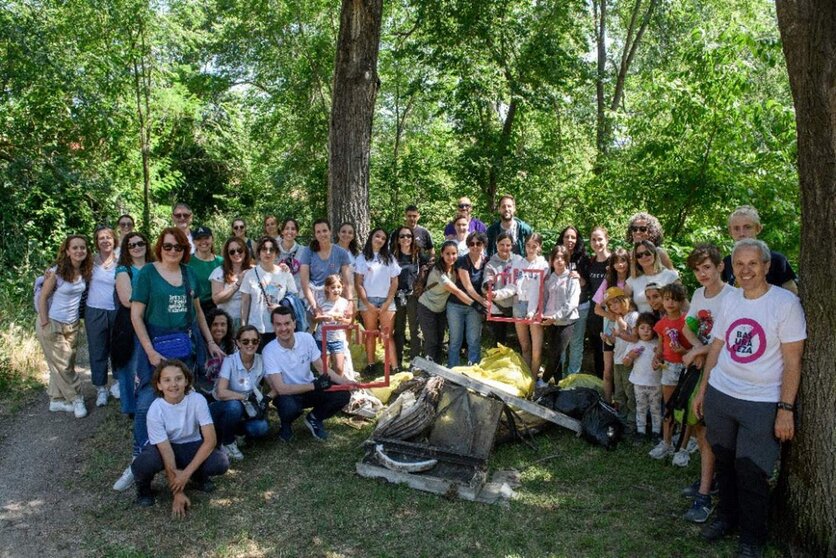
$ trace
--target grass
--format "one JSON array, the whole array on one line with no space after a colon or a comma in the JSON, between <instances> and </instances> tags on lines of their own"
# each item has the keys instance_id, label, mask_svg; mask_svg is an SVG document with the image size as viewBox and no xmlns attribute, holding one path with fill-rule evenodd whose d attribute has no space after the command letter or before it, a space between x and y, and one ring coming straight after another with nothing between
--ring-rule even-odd
<instances>
[{"instance_id":1,"label":"grass","mask_svg":"<svg viewBox=\"0 0 836 558\"><path fill-rule=\"evenodd\" d=\"M331 439L325 444L315 442L301 424L296 424L296 439L289 445L277 443L275 423L268 442L244 448L245 459L216 481L217 491L211 495L194 494L192 513L183 523L169 519L170 500L158 475L157 506L144 510L132 506L133 493L115 493L108 488L125 466L130 446L129 422L110 408L111 414L88 442L82 475L73 481L82 489L98 493L97 503L80 513L79 520L89 555L124 556L215 556L220 557L297 556L351 557L370 556L493 556L524 557L557 556L729 556L736 549L733 540L706 546L698 536L699 528L679 519L689 503L678 491L698 476L698 459L685 470L651 460L646 453L651 447L626 445L609 452L592 446L557 427L534 438L536 450L517 443L497 447L489 463L491 470L515 468L521 471L521 485L509 507L486 505L441 497L356 476L353 469L362 452L358 447L371 433L371 425L357 431L344 419L330 420Z\"/></svg>"},{"instance_id":2,"label":"grass","mask_svg":"<svg viewBox=\"0 0 836 558\"><path fill-rule=\"evenodd\" d=\"M10 277L3 275L4 284L0 288L0 416L9 416L30 400L44 387L44 358L34 330L37 317L31 305L31 292L25 289L26 283L20 280L5 282ZM26 305L25 298L28 292L30 296L30 302Z\"/></svg>"}]
</instances>

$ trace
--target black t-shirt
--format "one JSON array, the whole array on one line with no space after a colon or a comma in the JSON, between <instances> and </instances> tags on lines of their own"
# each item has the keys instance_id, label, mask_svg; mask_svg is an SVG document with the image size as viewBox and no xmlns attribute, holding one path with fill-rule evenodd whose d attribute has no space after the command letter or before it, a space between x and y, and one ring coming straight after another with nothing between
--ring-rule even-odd
<instances>
[{"instance_id":1,"label":"black t-shirt","mask_svg":"<svg viewBox=\"0 0 836 558\"><path fill-rule=\"evenodd\" d=\"M590 266L590 259L585 253L580 252L572 254L570 269L572 271L577 271L582 279L584 280L585 286L581 287L579 303L581 304L590 300L590 289L589 291L590 278L589 272Z\"/></svg>"},{"instance_id":2,"label":"black t-shirt","mask_svg":"<svg viewBox=\"0 0 836 558\"><path fill-rule=\"evenodd\" d=\"M461 268L467 271L472 285L476 292L480 292L482 286L486 261L484 257L480 260L481 266L477 269L474 265L468 253L457 259L454 265L456 277L456 286L463 291L467 292L458 276L458 272ZM459 304L464 305L464 303L455 296L450 296L447 303Z\"/></svg>"},{"instance_id":3,"label":"black t-shirt","mask_svg":"<svg viewBox=\"0 0 836 558\"><path fill-rule=\"evenodd\" d=\"M411 293L421 265L424 265L429 259L420 254L417 261L413 262L412 255L400 254L396 260L401 270L398 280L398 290Z\"/></svg>"},{"instance_id":4,"label":"black t-shirt","mask_svg":"<svg viewBox=\"0 0 836 558\"><path fill-rule=\"evenodd\" d=\"M608 258L602 262L597 261L594 257L589 259L588 274L589 278L587 291L591 297L597 292L600 286L606 277L606 273L608 261Z\"/></svg>"},{"instance_id":5,"label":"black t-shirt","mask_svg":"<svg viewBox=\"0 0 836 558\"><path fill-rule=\"evenodd\" d=\"M786 257L778 252L771 251L771 261L769 270L766 277L767 283L780 287L790 280L796 281L797 277ZM724 267L721 276L724 281L732 286L737 286L732 265L731 254L723 259Z\"/></svg>"},{"instance_id":6,"label":"black t-shirt","mask_svg":"<svg viewBox=\"0 0 836 558\"><path fill-rule=\"evenodd\" d=\"M419 225L413 229L413 245L419 247L422 255L429 256L429 252L434 248L431 233L425 228ZM389 238L390 246L390 251L393 251L398 244L398 234L401 228L406 228L405 226L401 226L392 231Z\"/></svg>"}]
</instances>

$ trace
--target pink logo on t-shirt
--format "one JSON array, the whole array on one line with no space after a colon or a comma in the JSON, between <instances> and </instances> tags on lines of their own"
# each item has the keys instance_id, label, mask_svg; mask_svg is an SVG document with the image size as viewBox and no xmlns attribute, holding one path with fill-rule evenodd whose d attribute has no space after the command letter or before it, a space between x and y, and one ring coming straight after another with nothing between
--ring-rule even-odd
<instances>
[{"instance_id":1,"label":"pink logo on t-shirt","mask_svg":"<svg viewBox=\"0 0 836 558\"><path fill-rule=\"evenodd\" d=\"M753 362L763 355L766 349L766 337L765 332L762 326L753 320L748 318L742 318L734 321L728 329L726 335L726 346L732 360L740 364L747 364Z\"/></svg>"}]
</instances>

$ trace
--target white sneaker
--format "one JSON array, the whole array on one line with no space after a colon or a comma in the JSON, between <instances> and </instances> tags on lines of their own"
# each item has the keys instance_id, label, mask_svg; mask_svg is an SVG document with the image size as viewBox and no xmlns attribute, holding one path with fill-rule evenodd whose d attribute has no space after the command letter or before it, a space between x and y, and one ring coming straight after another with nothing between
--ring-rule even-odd
<instances>
[{"instance_id":1,"label":"white sneaker","mask_svg":"<svg viewBox=\"0 0 836 558\"><path fill-rule=\"evenodd\" d=\"M108 389L105 387L97 387L97 397L95 403L96 407L103 407L107 405L108 397Z\"/></svg>"},{"instance_id":2,"label":"white sneaker","mask_svg":"<svg viewBox=\"0 0 836 558\"><path fill-rule=\"evenodd\" d=\"M119 400L120 398L120 391L119 384L115 383L111 385L110 390L110 394L114 399Z\"/></svg>"},{"instance_id":3,"label":"white sneaker","mask_svg":"<svg viewBox=\"0 0 836 558\"><path fill-rule=\"evenodd\" d=\"M699 447L697 442L694 438L690 438L688 444L687 444L685 449L689 454L693 454L694 452L698 451Z\"/></svg>"},{"instance_id":4,"label":"white sneaker","mask_svg":"<svg viewBox=\"0 0 836 558\"><path fill-rule=\"evenodd\" d=\"M49 404L49 412L74 412L74 405L64 400L52 400Z\"/></svg>"},{"instance_id":5,"label":"white sneaker","mask_svg":"<svg viewBox=\"0 0 836 558\"><path fill-rule=\"evenodd\" d=\"M79 398L75 399L72 405L73 407L73 412L76 418L83 418L87 416L87 410L84 401L82 397L77 397Z\"/></svg>"},{"instance_id":6,"label":"white sneaker","mask_svg":"<svg viewBox=\"0 0 836 558\"><path fill-rule=\"evenodd\" d=\"M239 461L243 460L244 457L237 446L236 442L233 442L227 445L222 445L222 451L231 459Z\"/></svg>"},{"instance_id":7,"label":"white sneaker","mask_svg":"<svg viewBox=\"0 0 836 558\"><path fill-rule=\"evenodd\" d=\"M126 490L131 487L134 483L134 477L130 464L123 472L119 479L115 482L112 488L117 491L122 491Z\"/></svg>"},{"instance_id":8,"label":"white sneaker","mask_svg":"<svg viewBox=\"0 0 836 558\"><path fill-rule=\"evenodd\" d=\"M666 443L665 441L661 441L661 442L649 452L649 456L654 459L660 460L674 453L672 444Z\"/></svg>"},{"instance_id":9,"label":"white sneaker","mask_svg":"<svg viewBox=\"0 0 836 558\"><path fill-rule=\"evenodd\" d=\"M685 467L689 464L690 460L690 455L687 449L680 449L679 451L675 452L673 456L672 463L675 466L681 467Z\"/></svg>"}]
</instances>

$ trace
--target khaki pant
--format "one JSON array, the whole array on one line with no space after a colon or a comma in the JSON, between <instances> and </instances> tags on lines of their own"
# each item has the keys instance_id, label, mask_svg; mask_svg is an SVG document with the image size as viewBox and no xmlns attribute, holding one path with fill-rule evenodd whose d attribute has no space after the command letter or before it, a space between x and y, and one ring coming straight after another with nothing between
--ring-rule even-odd
<instances>
[{"instance_id":1,"label":"khaki pant","mask_svg":"<svg viewBox=\"0 0 836 558\"><path fill-rule=\"evenodd\" d=\"M75 362L77 351L78 336L80 321L71 324L67 324L50 319L46 328L37 327L38 335L46 360L50 374L47 392L51 400L64 400L71 402L81 396L81 380L75 369Z\"/></svg>"}]
</instances>

